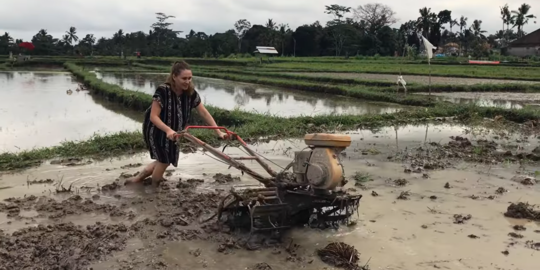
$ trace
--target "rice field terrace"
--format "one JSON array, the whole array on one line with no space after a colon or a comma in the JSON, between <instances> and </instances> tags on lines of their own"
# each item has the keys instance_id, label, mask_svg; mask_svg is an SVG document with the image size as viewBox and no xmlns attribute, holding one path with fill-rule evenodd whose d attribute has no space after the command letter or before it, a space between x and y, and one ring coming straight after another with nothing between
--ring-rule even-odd
<instances>
[{"instance_id":1,"label":"rice field terrace","mask_svg":"<svg viewBox=\"0 0 540 270\"><path fill-rule=\"evenodd\" d=\"M122 182L139 171L151 161L141 134L144 111L150 106L156 87L164 82L175 58L120 59L113 57L77 58L51 56L32 59L26 63L0 63L0 190L0 262L8 257L26 266L38 262L49 268L57 265L69 269L171 269L182 267L192 269L322 269L327 266L312 250L325 247L321 243L346 241L360 251L360 263L375 269L513 269L535 269L540 245L540 211L536 206L540 184L540 68L534 63L494 66L467 65L460 60L432 63L431 68L422 61L368 58L347 60L328 57L314 58L280 58L260 64L253 58L231 59L185 59L192 66L195 88L217 123L237 133L277 171L289 164L297 151L306 148L303 137L307 133L337 133L351 135L352 144L340 156L348 183L342 189L362 196L359 213L352 226L329 231L296 229L287 234L290 241L266 248L263 242L255 253L233 233L201 221L214 213L218 201L235 185L259 185L256 180L217 161L209 153L184 142L178 168L168 168L166 181L158 187L127 187ZM234 156L243 154L235 145L219 140L209 131L195 130L194 135L218 150ZM407 91L396 83L400 73L406 81ZM260 173L265 171L248 160L245 165ZM204 124L196 112L192 117L192 124ZM2 252L5 245L12 253Z\"/></svg>"}]
</instances>

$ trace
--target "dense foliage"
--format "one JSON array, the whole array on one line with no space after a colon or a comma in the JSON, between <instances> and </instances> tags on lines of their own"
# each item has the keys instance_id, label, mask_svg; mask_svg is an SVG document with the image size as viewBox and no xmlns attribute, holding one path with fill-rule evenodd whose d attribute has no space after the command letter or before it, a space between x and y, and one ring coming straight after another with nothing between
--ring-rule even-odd
<instances>
[{"instance_id":1,"label":"dense foliage","mask_svg":"<svg viewBox=\"0 0 540 270\"><path fill-rule=\"evenodd\" d=\"M76 27L71 26L62 38L56 38L49 34L46 29L40 29L31 41L36 47L32 54L37 55L133 55L138 51L144 56L219 57L241 57L254 51L256 46L275 46L281 55L292 56L350 56L354 55L383 56L405 55L414 56L422 49L418 33L429 39L432 44L446 49L446 53L455 54L460 53L477 57L486 56L516 38L524 35L523 26L536 16L530 14L530 5L522 4L516 11L510 11L508 5L500 9L504 29L488 36L482 28L482 20L469 21L463 15L459 19L449 10L435 12L426 7L420 9L418 19L403 23L399 29L389 27L396 22L395 13L389 6L378 4L364 4L356 8L337 5L326 6L324 12L334 17L324 25L318 22L302 25L293 30L286 24L269 19L265 25L253 25L245 19L238 20L232 29L222 33L209 34L192 30L186 32L173 30L172 23L168 20L175 17L162 13L157 13L157 21L151 25L149 31L143 30L126 34L121 28L110 38L102 37L98 38L91 34L82 37L78 37ZM6 33L0 37L0 54L25 52L17 46L23 40L15 39Z\"/></svg>"}]
</instances>

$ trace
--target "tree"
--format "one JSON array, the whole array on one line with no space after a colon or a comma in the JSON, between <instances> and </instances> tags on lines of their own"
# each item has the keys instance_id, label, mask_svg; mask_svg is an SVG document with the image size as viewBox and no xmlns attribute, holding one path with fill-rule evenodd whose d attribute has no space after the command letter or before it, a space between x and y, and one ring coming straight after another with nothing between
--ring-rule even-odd
<instances>
[{"instance_id":1,"label":"tree","mask_svg":"<svg viewBox=\"0 0 540 270\"><path fill-rule=\"evenodd\" d=\"M334 20L328 22L327 24L328 32L331 37L332 41L334 45L335 55L338 56L340 55L346 38L346 35L352 33L350 26L350 24L347 24L342 20L345 14L350 12L351 8L339 5L334 4L330 6L326 6L325 14L330 14L334 16Z\"/></svg>"},{"instance_id":2,"label":"tree","mask_svg":"<svg viewBox=\"0 0 540 270\"><path fill-rule=\"evenodd\" d=\"M157 21L151 25L152 32L150 34L150 40L157 40L157 51L158 55L164 55L164 46L169 44L170 46L171 41L177 38L178 34L182 33L184 31L174 31L169 27L174 24L166 21L172 18L176 17L171 15L166 15L165 13L159 12L154 14L156 14Z\"/></svg>"},{"instance_id":3,"label":"tree","mask_svg":"<svg viewBox=\"0 0 540 270\"><path fill-rule=\"evenodd\" d=\"M235 33L237 37L238 41L238 53L241 53L242 41L246 33L251 27L251 23L245 19L239 19L234 25L235 29Z\"/></svg>"},{"instance_id":4,"label":"tree","mask_svg":"<svg viewBox=\"0 0 540 270\"><path fill-rule=\"evenodd\" d=\"M354 9L353 10L353 17L356 22L365 21L366 27L372 31L375 31L385 26L388 26L397 22L395 15L396 13L388 6L383 4L377 3L372 3L363 5L361 5Z\"/></svg>"},{"instance_id":5,"label":"tree","mask_svg":"<svg viewBox=\"0 0 540 270\"><path fill-rule=\"evenodd\" d=\"M65 37L65 39L70 46L72 46L73 52L75 52L75 46L74 42L77 42L79 39L77 35L75 34L77 33L76 28L72 26L72 28L71 26L67 32L66 30L67 40Z\"/></svg>"},{"instance_id":6,"label":"tree","mask_svg":"<svg viewBox=\"0 0 540 270\"><path fill-rule=\"evenodd\" d=\"M349 7L334 4L330 6L325 6L325 13L333 15L335 20L341 21L344 16L345 13L349 13L351 10L351 8Z\"/></svg>"},{"instance_id":7,"label":"tree","mask_svg":"<svg viewBox=\"0 0 540 270\"><path fill-rule=\"evenodd\" d=\"M512 11L513 16L511 17L514 24L514 27L518 26L518 32L517 30L518 37L522 37L524 34L523 30L523 26L527 24L530 18L531 19L536 18L536 16L532 14L528 14L531 8L531 6L525 3L519 7L517 11Z\"/></svg>"}]
</instances>

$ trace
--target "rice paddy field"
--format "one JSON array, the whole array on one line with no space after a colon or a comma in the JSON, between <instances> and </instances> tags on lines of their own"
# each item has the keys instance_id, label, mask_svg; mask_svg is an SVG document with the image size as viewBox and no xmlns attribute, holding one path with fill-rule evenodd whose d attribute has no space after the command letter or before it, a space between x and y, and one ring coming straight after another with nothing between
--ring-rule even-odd
<instances>
[{"instance_id":1,"label":"rice paddy field","mask_svg":"<svg viewBox=\"0 0 540 270\"><path fill-rule=\"evenodd\" d=\"M231 189L233 183L217 183L214 174L230 174L243 184L257 185L255 180L212 159L207 152L194 150L182 153L179 167L168 170L168 187L154 194L147 189L131 190L117 183L151 162L141 132L144 111L150 106L155 88L165 81L175 58L61 58L50 56L19 63L0 63L0 200L0 242L18 254L32 254L48 245L55 245L74 255L83 249L87 255L68 256L60 263L67 269L73 265L104 269L192 269L322 269L327 266L315 256L313 249L330 240L350 242L361 254L360 261L374 269L535 269L540 250L540 210L533 205L539 204L540 180L540 66L535 63L503 63L491 66L471 65L461 61L434 61L430 66L422 60L359 58L279 58L261 63L256 59L185 59L192 67L195 87L216 122L237 133L274 166L284 167L293 159L293 152L304 148L303 135L310 133L342 133L351 135L352 143L342 154L348 191L363 194L356 226L330 231L298 229L289 235L294 243L280 248L251 251L240 248L227 237L218 238L204 227L201 233L193 233L197 216L215 204L193 193ZM196 131L192 134L221 151L225 143L208 131ZM199 179L201 184L183 192L190 202L172 193L183 179ZM22 238L48 231L53 238L48 243L28 240L33 245L16 245ZM58 254L44 252L40 263L60 261ZM65 223L96 227L83 231ZM205 125L195 112L191 123ZM406 81L406 89L396 83L399 75ZM517 214L516 205L527 208L523 215ZM87 242L107 234L107 241ZM138 202L133 198L148 198L152 204ZM7 257L0 244L0 262ZM71 237L69 243L60 241L67 235ZM21 257L20 261L29 262L29 257ZM104 186L113 193L103 193Z\"/></svg>"}]
</instances>

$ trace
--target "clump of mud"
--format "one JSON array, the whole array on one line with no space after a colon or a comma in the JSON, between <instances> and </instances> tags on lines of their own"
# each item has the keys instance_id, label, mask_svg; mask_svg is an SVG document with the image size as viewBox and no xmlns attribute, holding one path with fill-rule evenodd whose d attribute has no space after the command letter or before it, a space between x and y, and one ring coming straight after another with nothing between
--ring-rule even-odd
<instances>
[{"instance_id":1,"label":"clump of mud","mask_svg":"<svg viewBox=\"0 0 540 270\"><path fill-rule=\"evenodd\" d=\"M28 185L45 184L50 184L54 183L54 180L50 179L42 179L38 180L34 180L28 181L27 182Z\"/></svg>"},{"instance_id":2,"label":"clump of mud","mask_svg":"<svg viewBox=\"0 0 540 270\"><path fill-rule=\"evenodd\" d=\"M51 165L55 165L72 166L81 166L90 164L93 162L90 160L86 161L86 162L81 158L68 158L64 159L54 160L50 162Z\"/></svg>"},{"instance_id":3,"label":"clump of mud","mask_svg":"<svg viewBox=\"0 0 540 270\"><path fill-rule=\"evenodd\" d=\"M213 176L213 179L218 183L222 184L229 183L239 181L240 181L240 178L238 177L232 177L232 175L230 174L224 174L218 173Z\"/></svg>"},{"instance_id":4,"label":"clump of mud","mask_svg":"<svg viewBox=\"0 0 540 270\"><path fill-rule=\"evenodd\" d=\"M34 269L38 266L41 269L85 269L93 261L102 260L112 252L124 249L128 236L128 229L124 224L116 225L105 225L98 222L94 225L90 225L85 228L81 226L76 226L72 223L62 223L48 226L40 225L36 227L31 227L18 230L11 235L6 235L0 231L0 257L2 258L3 264L0 269Z\"/></svg>"},{"instance_id":5,"label":"clump of mud","mask_svg":"<svg viewBox=\"0 0 540 270\"><path fill-rule=\"evenodd\" d=\"M253 266L247 269L252 270L272 270L272 267L268 264L264 262L262 263L258 263Z\"/></svg>"},{"instance_id":6,"label":"clump of mud","mask_svg":"<svg viewBox=\"0 0 540 270\"><path fill-rule=\"evenodd\" d=\"M409 182L405 179L396 179L395 181L394 179L394 184L397 186L406 186Z\"/></svg>"},{"instance_id":7,"label":"clump of mud","mask_svg":"<svg viewBox=\"0 0 540 270\"><path fill-rule=\"evenodd\" d=\"M499 187L495 192L498 194L502 194L508 192L508 190L503 187Z\"/></svg>"},{"instance_id":8,"label":"clump of mud","mask_svg":"<svg viewBox=\"0 0 540 270\"><path fill-rule=\"evenodd\" d=\"M516 176L515 176L511 179L512 181L520 183L524 185L535 185L537 180L532 177L524 175L518 175Z\"/></svg>"},{"instance_id":9,"label":"clump of mud","mask_svg":"<svg viewBox=\"0 0 540 270\"><path fill-rule=\"evenodd\" d=\"M526 247L536 250L540 251L540 242L535 242L531 240L530 240L525 243Z\"/></svg>"},{"instance_id":10,"label":"clump of mud","mask_svg":"<svg viewBox=\"0 0 540 270\"><path fill-rule=\"evenodd\" d=\"M318 256L320 257L322 261L332 266L344 268L350 270L367 270L366 266L363 267L358 265L359 259L359 253L354 247L349 245L342 242L335 242L329 244L324 248L317 251Z\"/></svg>"},{"instance_id":11,"label":"clump of mud","mask_svg":"<svg viewBox=\"0 0 540 270\"><path fill-rule=\"evenodd\" d=\"M467 221L471 219L473 217L469 214L466 215L456 214L452 217L454 218L454 223L457 224L463 224Z\"/></svg>"},{"instance_id":12,"label":"clump of mud","mask_svg":"<svg viewBox=\"0 0 540 270\"><path fill-rule=\"evenodd\" d=\"M120 167L122 169L137 168L143 165L142 163L129 163L131 164L127 164Z\"/></svg>"},{"instance_id":13,"label":"clump of mud","mask_svg":"<svg viewBox=\"0 0 540 270\"><path fill-rule=\"evenodd\" d=\"M537 207L535 205L531 205L527 203L521 202L517 202L519 203L512 203L509 207L508 205L507 211L503 214L507 217L519 219L528 219L536 221L540 221L540 210L536 210Z\"/></svg>"},{"instance_id":14,"label":"clump of mud","mask_svg":"<svg viewBox=\"0 0 540 270\"><path fill-rule=\"evenodd\" d=\"M408 191L402 191L398 197L397 198L397 199L402 200L409 200L410 192Z\"/></svg>"}]
</instances>

